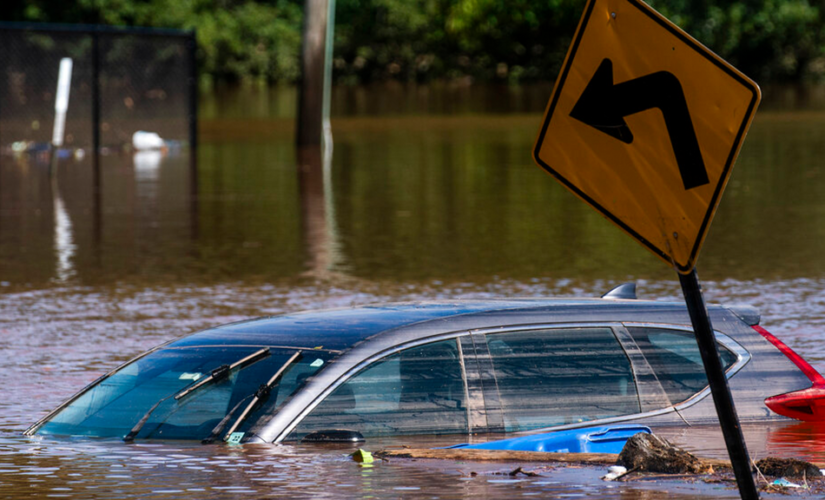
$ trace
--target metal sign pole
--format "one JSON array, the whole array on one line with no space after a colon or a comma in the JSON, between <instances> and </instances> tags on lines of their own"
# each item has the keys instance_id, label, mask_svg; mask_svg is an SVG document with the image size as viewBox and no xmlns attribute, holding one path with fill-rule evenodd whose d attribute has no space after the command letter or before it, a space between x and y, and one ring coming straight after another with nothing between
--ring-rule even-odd
<instances>
[{"instance_id":1,"label":"metal sign pole","mask_svg":"<svg viewBox=\"0 0 825 500\"><path fill-rule=\"evenodd\" d=\"M758 499L759 497L751 470L750 460L734 404L717 348L715 335L707 311L695 268L688 274L679 274L680 282L687 306L711 390L717 413L742 500Z\"/></svg>"}]
</instances>

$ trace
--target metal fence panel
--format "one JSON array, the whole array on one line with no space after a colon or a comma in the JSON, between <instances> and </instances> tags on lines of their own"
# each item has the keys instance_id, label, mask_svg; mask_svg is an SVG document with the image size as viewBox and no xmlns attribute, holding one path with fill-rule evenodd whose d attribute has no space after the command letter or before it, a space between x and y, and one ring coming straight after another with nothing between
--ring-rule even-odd
<instances>
[{"instance_id":1,"label":"metal fence panel","mask_svg":"<svg viewBox=\"0 0 825 500\"><path fill-rule=\"evenodd\" d=\"M54 104L60 59L66 57L74 59L64 147L70 151L89 153L96 149L104 154L130 150L133 134L138 131L156 132L164 141L167 148L196 146L196 78L194 32L111 27L0 23L0 154L36 154L49 148L54 120ZM99 134L99 148L95 148L95 131Z\"/></svg>"}]
</instances>

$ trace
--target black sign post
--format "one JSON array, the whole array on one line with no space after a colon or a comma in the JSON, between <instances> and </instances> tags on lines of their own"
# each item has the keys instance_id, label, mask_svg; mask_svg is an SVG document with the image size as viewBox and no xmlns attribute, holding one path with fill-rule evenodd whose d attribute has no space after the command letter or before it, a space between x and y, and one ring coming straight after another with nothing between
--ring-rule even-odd
<instances>
[{"instance_id":1,"label":"black sign post","mask_svg":"<svg viewBox=\"0 0 825 500\"><path fill-rule=\"evenodd\" d=\"M640 0L589 0L550 98L532 155L539 166L680 274L680 281L740 493L744 500L759 499L750 461L694 266L762 94L756 83Z\"/></svg>"},{"instance_id":2,"label":"black sign post","mask_svg":"<svg viewBox=\"0 0 825 500\"><path fill-rule=\"evenodd\" d=\"M680 282L687 306L711 390L717 413L742 500L758 499L759 495L751 471L750 459L718 350L714 333L701 290L695 268L688 274L679 274Z\"/></svg>"}]
</instances>

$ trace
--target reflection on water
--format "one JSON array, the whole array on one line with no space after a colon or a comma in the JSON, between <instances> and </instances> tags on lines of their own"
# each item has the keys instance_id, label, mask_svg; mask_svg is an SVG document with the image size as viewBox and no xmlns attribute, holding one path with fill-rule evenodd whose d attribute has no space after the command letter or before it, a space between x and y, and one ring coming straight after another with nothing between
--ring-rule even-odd
<instances>
[{"instance_id":1,"label":"reflection on water","mask_svg":"<svg viewBox=\"0 0 825 500\"><path fill-rule=\"evenodd\" d=\"M151 497L326 496L539 497L650 498L737 497L735 490L668 485L669 494L642 485L624 486L598 482L595 469L557 469L533 478L500 477L510 464L379 463L370 469L347 460L342 451L273 446L240 448L31 440L19 436L26 427L86 384L145 349L197 329L250 317L297 310L395 300L498 296L599 295L621 281L636 280L643 298L679 299L678 281L671 271L535 167L529 154L550 88L395 88L383 89L337 89L333 109L334 155L293 151L290 89L253 89L205 97L197 176L193 175L186 152L114 154L102 158L99 199L94 194L95 179L89 158L60 160L55 188L48 177L47 157L0 157L0 358L0 496ZM825 177L819 164L825 155L825 105L806 110L783 92L756 117L698 264L708 301L752 303L763 311L763 324L825 373L825 261L820 254L825 245ZM814 426L795 424L774 429L744 428L751 450L824 460L825 436ZM707 455L724 455L712 430L674 429L672 439Z\"/></svg>"},{"instance_id":2,"label":"reflection on water","mask_svg":"<svg viewBox=\"0 0 825 500\"><path fill-rule=\"evenodd\" d=\"M58 182L53 177L52 184L54 211L54 226L55 230L54 241L54 246L57 257L56 280L60 283L66 283L74 274L73 265L72 260L75 254L76 246L73 241L72 229L72 225L61 196Z\"/></svg>"},{"instance_id":3,"label":"reflection on water","mask_svg":"<svg viewBox=\"0 0 825 500\"><path fill-rule=\"evenodd\" d=\"M302 225L308 260L305 264L307 275L322 278L326 276L341 262L342 256L338 239L337 220L334 203L335 195L332 185L331 165L332 149L307 148L298 152L298 177L299 181Z\"/></svg>"},{"instance_id":4,"label":"reflection on water","mask_svg":"<svg viewBox=\"0 0 825 500\"><path fill-rule=\"evenodd\" d=\"M788 456L798 456L800 450L804 450L802 458L820 463L825 462L825 428L821 424L800 422L777 429L770 433L767 438L768 446L771 450L776 450L776 454Z\"/></svg>"},{"instance_id":5,"label":"reflection on water","mask_svg":"<svg viewBox=\"0 0 825 500\"><path fill-rule=\"evenodd\" d=\"M109 498L263 498L400 498L407 497L447 499L470 498L588 498L635 499L738 498L736 491L728 488L668 485L670 492L656 491L655 484L639 484L621 487L598 480L601 470L553 468L537 464L526 469L538 473L538 477L508 476L520 464L458 463L445 467L437 462L381 461L371 464L359 464L349 458L350 449L326 449L277 446L213 447L167 444L74 443L45 441L31 446L24 455L5 442L0 441L0 449L9 452L0 474L0 494L15 496L24 493L34 497Z\"/></svg>"},{"instance_id":6,"label":"reflection on water","mask_svg":"<svg viewBox=\"0 0 825 500\"><path fill-rule=\"evenodd\" d=\"M59 177L63 202L74 231L76 283L101 285L123 281L161 284L173 279L189 283L272 282L325 268L332 272L372 280L431 280L487 282L493 278L524 280L540 277L581 279L670 278L672 273L617 229L564 190L533 164L529 152L540 118L539 114L493 115L451 115L344 116L333 120L335 151L330 164L299 157L293 149L290 120L213 120L202 123L205 137L200 153L196 208L186 151L160 158L158 151L103 157L101 206L95 208L90 160L62 160ZM818 250L825 245L825 212L821 198L825 185L819 162L825 155L825 113L766 111L757 116L700 258L700 275L707 278L763 279L816 278L825 275L825 263ZM42 216L55 210L45 170L33 158L0 163L0 272L8 282L39 287L55 278L51 252L52 224ZM95 211L99 211L100 247L95 245Z\"/></svg>"},{"instance_id":7,"label":"reflection on water","mask_svg":"<svg viewBox=\"0 0 825 500\"><path fill-rule=\"evenodd\" d=\"M157 182L159 178L159 172L163 155L162 151L157 150L144 150L135 152L133 156L133 161L136 177L140 180L144 181L148 184Z\"/></svg>"}]
</instances>

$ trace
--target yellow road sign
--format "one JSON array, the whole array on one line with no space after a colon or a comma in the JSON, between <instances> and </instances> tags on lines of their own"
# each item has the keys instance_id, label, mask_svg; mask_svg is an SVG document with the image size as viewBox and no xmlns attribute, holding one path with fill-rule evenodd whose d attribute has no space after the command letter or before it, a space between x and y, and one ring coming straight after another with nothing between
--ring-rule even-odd
<instances>
[{"instance_id":1,"label":"yellow road sign","mask_svg":"<svg viewBox=\"0 0 825 500\"><path fill-rule=\"evenodd\" d=\"M758 85L640 0L589 0L549 102L533 153L536 162L572 191L681 273L692 271L700 249L761 96Z\"/></svg>"}]
</instances>

